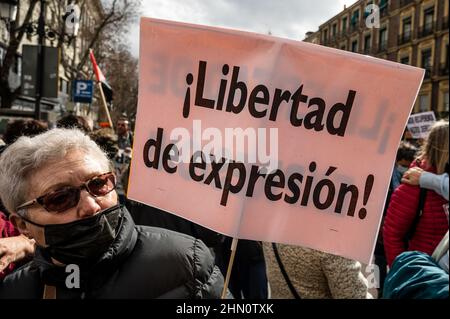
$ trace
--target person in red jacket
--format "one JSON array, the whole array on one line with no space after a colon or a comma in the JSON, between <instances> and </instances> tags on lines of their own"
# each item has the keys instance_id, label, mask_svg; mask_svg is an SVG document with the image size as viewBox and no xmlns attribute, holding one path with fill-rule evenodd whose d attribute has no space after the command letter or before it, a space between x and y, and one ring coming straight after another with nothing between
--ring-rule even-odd
<instances>
[{"instance_id":1,"label":"person in red jacket","mask_svg":"<svg viewBox=\"0 0 450 319\"><path fill-rule=\"evenodd\" d=\"M0 281L8 274L14 270L16 266L15 262L17 262L34 253L34 240L31 240L19 233L19 232L7 218L6 215L0 212Z\"/></svg>"},{"instance_id":2,"label":"person in red jacket","mask_svg":"<svg viewBox=\"0 0 450 319\"><path fill-rule=\"evenodd\" d=\"M383 236L385 252L388 265L391 266L395 258L404 251L408 251L417 250L431 255L438 244L448 230L447 218L443 207L448 201L434 191L428 190L426 194L423 210L414 232L410 240L406 244L405 237L409 230L413 225L419 201L420 187L406 184L401 184L394 192L391 198L387 212L383 228ZM430 131L427 139L423 145L419 157L411 165L411 167L420 167L425 171L437 174L443 174L448 166L449 156L449 125L448 121L438 121L433 126Z\"/></svg>"}]
</instances>

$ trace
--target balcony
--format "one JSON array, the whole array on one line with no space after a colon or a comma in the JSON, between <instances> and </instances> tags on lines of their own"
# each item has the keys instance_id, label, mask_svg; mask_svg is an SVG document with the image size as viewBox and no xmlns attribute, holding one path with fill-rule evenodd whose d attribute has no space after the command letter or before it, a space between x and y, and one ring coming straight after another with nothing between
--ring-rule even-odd
<instances>
[{"instance_id":1,"label":"balcony","mask_svg":"<svg viewBox=\"0 0 450 319\"><path fill-rule=\"evenodd\" d=\"M407 33L404 33L399 35L398 38L398 45L402 45L411 41L412 38L411 33L411 32Z\"/></svg>"},{"instance_id":2,"label":"balcony","mask_svg":"<svg viewBox=\"0 0 450 319\"><path fill-rule=\"evenodd\" d=\"M387 40L385 40L379 43L377 54L378 53L379 53L383 52L387 50Z\"/></svg>"},{"instance_id":3,"label":"balcony","mask_svg":"<svg viewBox=\"0 0 450 319\"><path fill-rule=\"evenodd\" d=\"M432 23L428 23L419 28L418 34L418 38L422 38L427 36L433 34L435 30L435 24L434 22Z\"/></svg>"},{"instance_id":4,"label":"balcony","mask_svg":"<svg viewBox=\"0 0 450 319\"><path fill-rule=\"evenodd\" d=\"M447 61L446 63L442 63L440 64L439 73L440 76L448 76L449 74L449 66Z\"/></svg>"},{"instance_id":5,"label":"balcony","mask_svg":"<svg viewBox=\"0 0 450 319\"><path fill-rule=\"evenodd\" d=\"M431 69L425 69L425 74L424 79L430 79L431 77Z\"/></svg>"},{"instance_id":6,"label":"balcony","mask_svg":"<svg viewBox=\"0 0 450 319\"><path fill-rule=\"evenodd\" d=\"M335 44L338 40L338 36L337 34L335 35L331 35L330 38L330 44Z\"/></svg>"},{"instance_id":7,"label":"balcony","mask_svg":"<svg viewBox=\"0 0 450 319\"><path fill-rule=\"evenodd\" d=\"M414 0L400 0L400 8L401 8L411 3L414 3Z\"/></svg>"},{"instance_id":8,"label":"balcony","mask_svg":"<svg viewBox=\"0 0 450 319\"><path fill-rule=\"evenodd\" d=\"M356 22L356 24L351 24L349 29L350 33L353 33L358 31L359 30L359 26Z\"/></svg>"},{"instance_id":9,"label":"balcony","mask_svg":"<svg viewBox=\"0 0 450 319\"><path fill-rule=\"evenodd\" d=\"M372 52L372 47L370 46L363 49L365 50L363 51L365 55L370 55Z\"/></svg>"}]
</instances>

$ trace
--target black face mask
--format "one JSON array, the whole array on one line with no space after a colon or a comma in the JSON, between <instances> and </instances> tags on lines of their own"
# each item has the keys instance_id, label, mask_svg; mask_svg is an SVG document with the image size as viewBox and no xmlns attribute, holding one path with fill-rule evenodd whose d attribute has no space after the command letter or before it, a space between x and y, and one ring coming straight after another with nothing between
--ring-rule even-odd
<instances>
[{"instance_id":1,"label":"black face mask","mask_svg":"<svg viewBox=\"0 0 450 319\"><path fill-rule=\"evenodd\" d=\"M43 248L45 252L59 262L66 264L75 264L81 266L90 265L96 261L100 256L106 252L116 237L121 216L122 212L121 206L117 205L103 211L91 217L64 224L39 225L26 219L30 223L44 228L45 240L48 247Z\"/></svg>"}]
</instances>

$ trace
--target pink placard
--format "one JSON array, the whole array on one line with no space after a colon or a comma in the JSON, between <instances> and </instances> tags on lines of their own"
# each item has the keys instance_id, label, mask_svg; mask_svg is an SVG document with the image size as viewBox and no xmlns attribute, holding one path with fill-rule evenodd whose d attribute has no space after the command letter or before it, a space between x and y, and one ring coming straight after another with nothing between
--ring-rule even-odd
<instances>
[{"instance_id":1,"label":"pink placard","mask_svg":"<svg viewBox=\"0 0 450 319\"><path fill-rule=\"evenodd\" d=\"M398 144L425 73L422 69L312 44L239 31L142 18L140 38L140 69L139 98L128 198L157 207L229 236L240 238L301 245L369 263L373 252ZM192 154L203 152L203 160L192 161Z\"/></svg>"}]
</instances>

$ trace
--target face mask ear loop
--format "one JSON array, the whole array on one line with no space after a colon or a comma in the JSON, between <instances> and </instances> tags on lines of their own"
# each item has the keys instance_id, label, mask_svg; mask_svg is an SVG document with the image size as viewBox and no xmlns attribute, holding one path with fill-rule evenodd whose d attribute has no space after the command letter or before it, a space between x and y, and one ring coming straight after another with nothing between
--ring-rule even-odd
<instances>
[{"instance_id":1,"label":"face mask ear loop","mask_svg":"<svg viewBox=\"0 0 450 319\"><path fill-rule=\"evenodd\" d=\"M25 209L19 209L17 213L19 216L21 218L26 222L38 227L42 227L41 228L45 227L45 225L39 224L32 221L24 216L25 214Z\"/></svg>"}]
</instances>

